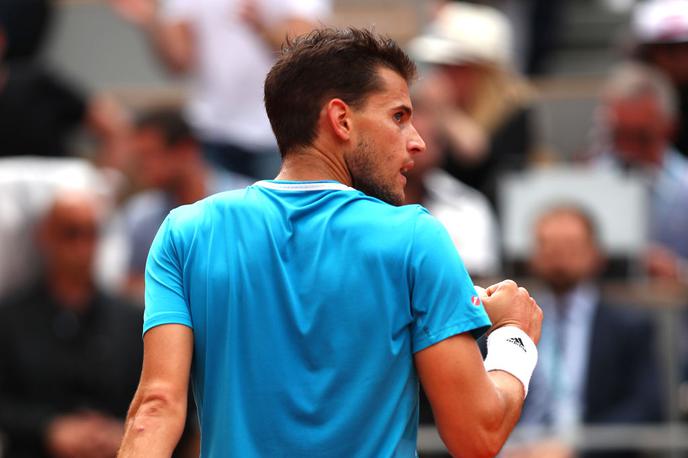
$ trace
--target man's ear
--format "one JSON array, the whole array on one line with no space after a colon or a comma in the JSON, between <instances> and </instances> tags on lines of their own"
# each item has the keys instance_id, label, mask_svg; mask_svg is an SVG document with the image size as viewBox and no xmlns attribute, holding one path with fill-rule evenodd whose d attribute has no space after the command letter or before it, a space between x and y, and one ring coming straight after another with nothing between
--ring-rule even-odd
<instances>
[{"instance_id":1,"label":"man's ear","mask_svg":"<svg viewBox=\"0 0 688 458\"><path fill-rule=\"evenodd\" d=\"M351 118L352 112L351 107L344 101L338 98L334 98L329 101L325 108L326 123L331 128L334 135L339 139L343 141L348 141L351 136L352 122Z\"/></svg>"}]
</instances>

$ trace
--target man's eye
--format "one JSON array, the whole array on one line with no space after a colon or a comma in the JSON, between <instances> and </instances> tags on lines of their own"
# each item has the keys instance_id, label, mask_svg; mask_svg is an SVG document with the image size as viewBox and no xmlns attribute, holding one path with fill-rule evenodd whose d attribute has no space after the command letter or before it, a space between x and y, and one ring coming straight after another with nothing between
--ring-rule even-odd
<instances>
[{"instance_id":1,"label":"man's eye","mask_svg":"<svg viewBox=\"0 0 688 458\"><path fill-rule=\"evenodd\" d=\"M402 121L403 117L404 117L404 113L402 112L398 112L394 114L394 117L395 121L399 122Z\"/></svg>"}]
</instances>

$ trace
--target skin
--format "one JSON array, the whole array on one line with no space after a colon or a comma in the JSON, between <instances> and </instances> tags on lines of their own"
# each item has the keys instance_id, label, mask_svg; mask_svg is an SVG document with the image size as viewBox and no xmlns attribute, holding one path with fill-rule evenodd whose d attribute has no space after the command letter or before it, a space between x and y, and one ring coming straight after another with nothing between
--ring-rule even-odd
<instances>
[{"instance_id":1,"label":"skin","mask_svg":"<svg viewBox=\"0 0 688 458\"><path fill-rule=\"evenodd\" d=\"M411 122L412 108L407 84L403 78L387 68L380 68L379 74L385 88L381 91L370 95L362 108L356 111L340 99L336 98L330 100L323 109L318 124L319 131L328 133L319 135L311 146L299 150L297 154L287 154L277 180L335 180L354 187L395 206L404 203L406 179L405 174L413 168L415 155L425 151L425 144Z\"/></svg>"},{"instance_id":2,"label":"skin","mask_svg":"<svg viewBox=\"0 0 688 458\"><path fill-rule=\"evenodd\" d=\"M493 457L499 452L520 417L524 396L524 386L511 374L498 370L485 373L481 355L473 337L466 333L448 338L415 354L415 363L420 378L431 405L440 436L453 457ZM509 279L489 287L481 298L493 324L489 332L506 325L517 326L526 332L536 344L539 340L542 318L542 312L526 290Z\"/></svg>"},{"instance_id":3,"label":"skin","mask_svg":"<svg viewBox=\"0 0 688 458\"><path fill-rule=\"evenodd\" d=\"M287 152L277 180L335 180L347 185L365 186L390 203L404 202L405 173L413 167L413 158L424 151L425 145L412 124L412 108L407 83L401 76L386 68L380 68L377 73L382 83L381 91L370 94L361 108L354 109L338 98L331 99L322 107L317 123L317 137L310 146ZM441 436L453 455L474 457L493 456L498 452L519 417L525 390L516 378L502 371L485 372L481 355L474 339L468 334L460 334L420 351L413 356L417 370L433 408ZM191 329L177 325L163 325L148 331L144 337L144 365L140 385L130 410L120 457L168 457L182 431L193 346L193 335ZM526 290L508 280L487 288L483 301L494 326L514 325L524 329L536 343L539 338L542 312Z\"/></svg>"}]
</instances>

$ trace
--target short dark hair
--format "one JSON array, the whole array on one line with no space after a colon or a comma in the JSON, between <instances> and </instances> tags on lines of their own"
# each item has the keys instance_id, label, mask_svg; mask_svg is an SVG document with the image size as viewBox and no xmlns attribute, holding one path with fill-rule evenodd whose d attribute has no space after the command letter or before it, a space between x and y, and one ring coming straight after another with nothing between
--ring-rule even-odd
<instances>
[{"instance_id":1,"label":"short dark hair","mask_svg":"<svg viewBox=\"0 0 688 458\"><path fill-rule=\"evenodd\" d=\"M282 156L292 149L310 145L315 138L317 121L322 105L332 98L339 98L355 108L363 107L368 94L382 89L382 83L377 73L380 67L386 67L396 72L408 82L416 77L416 66L407 54L390 38L381 36L367 29L350 28L346 29L322 28L293 39L288 39L282 49L281 56L267 75L264 91L266 110Z\"/></svg>"},{"instance_id":2,"label":"short dark hair","mask_svg":"<svg viewBox=\"0 0 688 458\"><path fill-rule=\"evenodd\" d=\"M135 121L135 126L136 130L151 129L160 133L167 147L168 146L174 146L186 141L196 141L191 128L179 110L175 108L165 107L151 109L139 114Z\"/></svg>"}]
</instances>

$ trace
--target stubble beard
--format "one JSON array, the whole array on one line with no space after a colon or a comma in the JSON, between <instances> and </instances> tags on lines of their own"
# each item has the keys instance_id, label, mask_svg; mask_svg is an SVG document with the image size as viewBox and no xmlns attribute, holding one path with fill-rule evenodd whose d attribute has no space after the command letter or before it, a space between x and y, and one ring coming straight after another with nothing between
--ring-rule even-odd
<instances>
[{"instance_id":1,"label":"stubble beard","mask_svg":"<svg viewBox=\"0 0 688 458\"><path fill-rule=\"evenodd\" d=\"M375 158L378 153L373 150L368 143L364 141L360 141L357 145L355 150L352 154L345 157L345 161L350 172L352 180L352 186L356 189L361 191L367 195L378 199L395 206L401 206L404 202L404 196L395 193L391 184L385 183L382 177L376 171L374 166Z\"/></svg>"}]
</instances>

